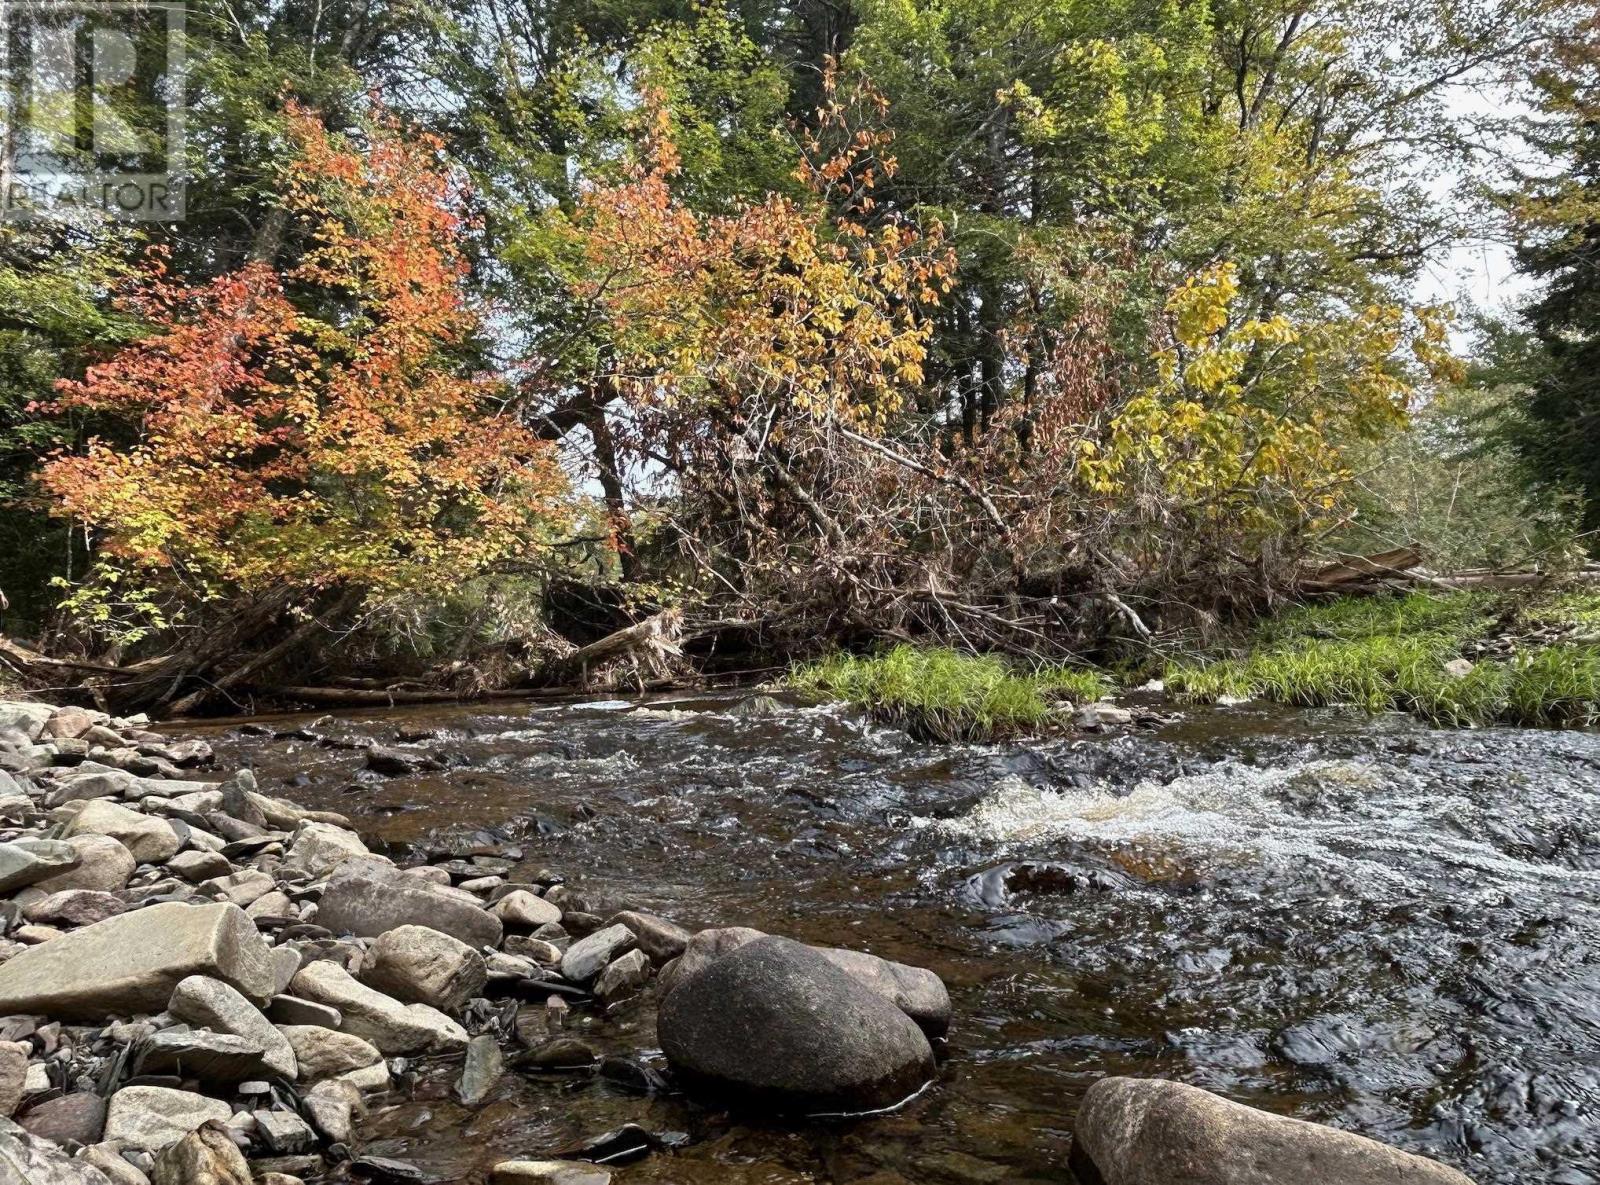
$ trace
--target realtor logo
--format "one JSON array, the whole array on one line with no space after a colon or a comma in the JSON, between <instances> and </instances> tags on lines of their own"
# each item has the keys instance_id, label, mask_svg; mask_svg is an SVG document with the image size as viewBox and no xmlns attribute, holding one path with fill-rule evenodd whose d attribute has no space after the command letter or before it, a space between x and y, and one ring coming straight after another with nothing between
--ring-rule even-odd
<instances>
[{"instance_id":1,"label":"realtor logo","mask_svg":"<svg viewBox=\"0 0 1600 1185\"><path fill-rule=\"evenodd\" d=\"M171 221L184 216L185 8L180 2L61 2L57 0L0 0L0 121L0 220L101 221Z\"/></svg>"}]
</instances>

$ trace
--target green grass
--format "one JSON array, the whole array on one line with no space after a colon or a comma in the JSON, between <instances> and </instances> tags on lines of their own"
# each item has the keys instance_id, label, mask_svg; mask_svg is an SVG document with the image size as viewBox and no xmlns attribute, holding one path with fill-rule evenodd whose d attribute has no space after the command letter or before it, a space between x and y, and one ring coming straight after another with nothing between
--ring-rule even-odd
<instances>
[{"instance_id":1,"label":"green grass","mask_svg":"<svg viewBox=\"0 0 1600 1185\"><path fill-rule=\"evenodd\" d=\"M1040 728L1059 701L1084 702L1099 698L1107 683L1097 672L1067 667L1021 668L998 656L964 654L948 649L901 645L872 657L840 654L795 669L787 679L790 686L854 703L868 710L875 719L906 729L919 739L942 741L978 741L1030 732Z\"/></svg>"},{"instance_id":2,"label":"green grass","mask_svg":"<svg viewBox=\"0 0 1600 1185\"><path fill-rule=\"evenodd\" d=\"M1353 598L1291 610L1258 626L1245 655L1170 663L1165 673L1169 691L1198 702L1254 697L1301 706L1355 705L1370 711L1403 710L1439 724L1461 726L1500 723L1527 725L1588 726L1600 721L1600 647L1583 640L1536 645L1509 658L1481 660L1463 677L1444 669L1474 639L1493 633L1498 622L1512 621L1512 630L1558 626L1572 630L1600 627L1600 598L1593 593L1567 593L1525 604L1491 594L1413 595Z\"/></svg>"}]
</instances>

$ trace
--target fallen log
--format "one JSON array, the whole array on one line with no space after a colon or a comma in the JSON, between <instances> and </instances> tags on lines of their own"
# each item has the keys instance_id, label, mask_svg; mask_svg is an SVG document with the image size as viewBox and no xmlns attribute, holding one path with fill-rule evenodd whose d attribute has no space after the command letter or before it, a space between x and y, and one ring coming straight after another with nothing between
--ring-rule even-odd
<instances>
[{"instance_id":1,"label":"fallen log","mask_svg":"<svg viewBox=\"0 0 1600 1185\"><path fill-rule=\"evenodd\" d=\"M1301 587L1306 591L1318 592L1339 590L1346 586L1405 576L1424 561L1423 553L1415 544L1366 555L1340 555L1337 561L1319 568L1301 581Z\"/></svg>"},{"instance_id":2,"label":"fallen log","mask_svg":"<svg viewBox=\"0 0 1600 1185\"><path fill-rule=\"evenodd\" d=\"M588 684L590 670L614 662L627 662L632 666L636 682L643 688L646 673L653 679L667 678L670 673L668 659L683 657L680 642L683 627L681 614L676 609L668 609L635 624L616 631L597 641L575 651L546 669L546 675L575 678L580 687Z\"/></svg>"}]
</instances>

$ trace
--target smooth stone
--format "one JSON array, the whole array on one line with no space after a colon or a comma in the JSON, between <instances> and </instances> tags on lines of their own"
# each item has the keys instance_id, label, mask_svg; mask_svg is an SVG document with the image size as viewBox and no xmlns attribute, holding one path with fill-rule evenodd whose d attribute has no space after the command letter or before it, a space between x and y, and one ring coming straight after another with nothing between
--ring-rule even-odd
<instances>
[{"instance_id":1,"label":"smooth stone","mask_svg":"<svg viewBox=\"0 0 1600 1185\"><path fill-rule=\"evenodd\" d=\"M726 956L672 990L661 1004L657 1027L659 1044L684 1085L738 1106L806 1113L855 1113L884 1109L905 1100L934 1076L934 1058L927 1037L904 1012L809 947L787 939L765 936Z\"/></svg>"},{"instance_id":2,"label":"smooth stone","mask_svg":"<svg viewBox=\"0 0 1600 1185\"><path fill-rule=\"evenodd\" d=\"M563 953L561 949L552 943L525 935L506 935L503 946L504 953L529 959L544 966L558 966Z\"/></svg>"},{"instance_id":3,"label":"smooth stone","mask_svg":"<svg viewBox=\"0 0 1600 1185\"><path fill-rule=\"evenodd\" d=\"M121 842L139 863L162 864L178 852L182 845L177 834L167 821L146 815L105 799L96 799L85 804L68 824L62 834L64 839L83 834L106 835Z\"/></svg>"},{"instance_id":4,"label":"smooth stone","mask_svg":"<svg viewBox=\"0 0 1600 1185\"><path fill-rule=\"evenodd\" d=\"M272 948L275 996L284 995L290 982L303 964L303 956L300 951L292 947L280 945Z\"/></svg>"},{"instance_id":5,"label":"smooth stone","mask_svg":"<svg viewBox=\"0 0 1600 1185\"><path fill-rule=\"evenodd\" d=\"M489 1178L490 1185L609 1185L613 1176L609 1171L596 1165L580 1164L567 1161L545 1161L523 1160L500 1162L492 1167Z\"/></svg>"},{"instance_id":6,"label":"smooth stone","mask_svg":"<svg viewBox=\"0 0 1600 1185\"><path fill-rule=\"evenodd\" d=\"M563 955L560 966L563 977L574 983L587 985L615 958L633 948L636 943L636 937L625 925L615 925L605 927L573 943Z\"/></svg>"},{"instance_id":7,"label":"smooth stone","mask_svg":"<svg viewBox=\"0 0 1600 1185\"><path fill-rule=\"evenodd\" d=\"M83 1148L77 1155L76 1159L97 1169L114 1185L150 1185L149 1177L122 1157L118 1146L96 1143Z\"/></svg>"},{"instance_id":8,"label":"smooth stone","mask_svg":"<svg viewBox=\"0 0 1600 1185\"><path fill-rule=\"evenodd\" d=\"M157 1151L179 1140L208 1121L226 1123L233 1111L227 1103L186 1091L154 1086L126 1086L112 1095L108 1107L105 1134L106 1142L120 1142L131 1147Z\"/></svg>"},{"instance_id":9,"label":"smooth stone","mask_svg":"<svg viewBox=\"0 0 1600 1185\"><path fill-rule=\"evenodd\" d=\"M316 1084L301 1097L301 1104L314 1127L329 1141L335 1143L349 1143L353 1139L355 1118L361 1113L362 1102L359 1090L348 1082L337 1079L326 1079Z\"/></svg>"},{"instance_id":10,"label":"smooth stone","mask_svg":"<svg viewBox=\"0 0 1600 1185\"><path fill-rule=\"evenodd\" d=\"M1080 1102L1070 1163L1077 1177L1101 1185L1260 1185L1279 1182L1304 1185L1473 1185L1469 1178L1452 1168L1346 1131L1264 1112L1186 1084L1156 1079L1105 1077L1092 1084Z\"/></svg>"},{"instance_id":11,"label":"smooth stone","mask_svg":"<svg viewBox=\"0 0 1600 1185\"><path fill-rule=\"evenodd\" d=\"M137 867L137 861L127 847L116 839L106 835L83 834L65 840L79 856L75 866L36 883L35 887L48 892L55 892L78 889L112 892L121 891L127 886Z\"/></svg>"},{"instance_id":12,"label":"smooth stone","mask_svg":"<svg viewBox=\"0 0 1600 1185\"><path fill-rule=\"evenodd\" d=\"M198 975L185 978L174 989L166 1009L175 1018L191 1024L243 1039L261 1049L261 1060L269 1071L293 1080L297 1072L297 1062L290 1044L283 1035L254 1005L235 989L217 979Z\"/></svg>"},{"instance_id":13,"label":"smooth stone","mask_svg":"<svg viewBox=\"0 0 1600 1185\"><path fill-rule=\"evenodd\" d=\"M231 904L191 905L172 903L152 906L105 920L29 949L0 964L0 1014L23 1013L92 1021L109 1016L162 1011L178 983L195 973L224 981L252 1000L265 1001L272 993L272 967L267 945L243 911Z\"/></svg>"},{"instance_id":14,"label":"smooth stone","mask_svg":"<svg viewBox=\"0 0 1600 1185\"><path fill-rule=\"evenodd\" d=\"M41 734L57 709L50 705L23 701L0 701L0 732L14 728L23 733L28 740L36 740Z\"/></svg>"},{"instance_id":15,"label":"smooth stone","mask_svg":"<svg viewBox=\"0 0 1600 1185\"><path fill-rule=\"evenodd\" d=\"M490 911L508 927L516 927L532 931L543 924L559 923L562 919L562 912L558 907L526 890L517 889L503 896L490 907Z\"/></svg>"},{"instance_id":16,"label":"smooth stone","mask_svg":"<svg viewBox=\"0 0 1600 1185\"><path fill-rule=\"evenodd\" d=\"M378 937L364 959L360 979L371 987L407 1002L425 1004L447 1012L457 1012L467 1001L483 992L488 976L484 957L464 942L426 926L400 926Z\"/></svg>"},{"instance_id":17,"label":"smooth stone","mask_svg":"<svg viewBox=\"0 0 1600 1185\"><path fill-rule=\"evenodd\" d=\"M940 978L932 971L886 960L868 953L832 947L812 947L864 985L883 996L914 1019L930 1036L942 1036L947 1032L952 1011L948 992ZM723 957L763 937L765 933L744 926L704 930L694 935L675 964L661 976L663 991L670 992Z\"/></svg>"},{"instance_id":18,"label":"smooth stone","mask_svg":"<svg viewBox=\"0 0 1600 1185\"><path fill-rule=\"evenodd\" d=\"M469 894L456 895L453 891L406 875L395 869L365 861L349 861L334 874L318 904L317 923L335 932L375 938L404 925L426 926L451 936L473 948L498 947L503 934L502 923Z\"/></svg>"},{"instance_id":19,"label":"smooth stone","mask_svg":"<svg viewBox=\"0 0 1600 1185\"><path fill-rule=\"evenodd\" d=\"M217 852L206 850L188 850L179 853L167 862L166 869L192 883L197 883L228 875L233 871L231 863Z\"/></svg>"},{"instance_id":20,"label":"smooth stone","mask_svg":"<svg viewBox=\"0 0 1600 1185\"><path fill-rule=\"evenodd\" d=\"M228 902L244 908L275 889L276 885L273 877L256 869L246 869L202 883L200 887L204 893L214 899Z\"/></svg>"}]
</instances>

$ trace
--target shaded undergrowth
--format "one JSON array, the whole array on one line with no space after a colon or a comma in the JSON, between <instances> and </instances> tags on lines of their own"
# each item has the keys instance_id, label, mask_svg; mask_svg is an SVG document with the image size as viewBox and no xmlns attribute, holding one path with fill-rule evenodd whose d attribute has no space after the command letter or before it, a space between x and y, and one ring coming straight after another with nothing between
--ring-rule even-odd
<instances>
[{"instance_id":1,"label":"shaded undergrowth","mask_svg":"<svg viewBox=\"0 0 1600 1185\"><path fill-rule=\"evenodd\" d=\"M919 739L939 741L981 741L1035 731L1062 701L1078 703L1097 699L1108 685L1103 675L1080 668L1053 667L1025 668L998 656L965 654L949 649L900 645L882 653L868 656L840 654L795 669L788 678L791 686L851 702L866 709L879 722L901 727Z\"/></svg>"},{"instance_id":2,"label":"shaded undergrowth","mask_svg":"<svg viewBox=\"0 0 1600 1185\"><path fill-rule=\"evenodd\" d=\"M1165 672L1168 689L1193 701L1256 698L1303 706L1355 705L1371 711L1402 710L1444 725L1507 724L1582 727L1600 723L1600 595L1582 589L1528 599L1505 594L1465 593L1353 598L1297 608L1261 623L1241 652L1170 663Z\"/></svg>"}]
</instances>

